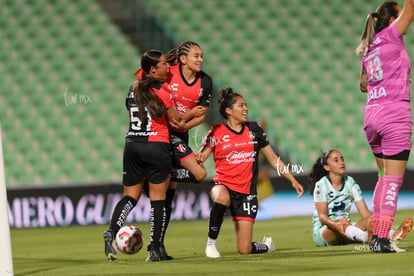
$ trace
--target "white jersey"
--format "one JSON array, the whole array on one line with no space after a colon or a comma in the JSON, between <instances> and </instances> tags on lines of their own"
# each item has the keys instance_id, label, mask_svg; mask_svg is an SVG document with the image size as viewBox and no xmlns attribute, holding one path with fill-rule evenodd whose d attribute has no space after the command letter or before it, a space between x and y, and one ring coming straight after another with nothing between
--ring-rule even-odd
<instances>
[{"instance_id":1,"label":"white jersey","mask_svg":"<svg viewBox=\"0 0 414 276\"><path fill-rule=\"evenodd\" d=\"M317 182L316 181L315 188L313 194L314 202L316 203L323 202L327 202L328 214L329 218L334 221L342 217L346 217L350 222L350 210L354 202L364 199L363 198L361 190L359 186L352 177L345 175L343 177L343 184L341 190L336 190L332 185L330 178L326 175ZM319 228L323 226L319 219L317 210L315 208L313 216L313 224L314 230Z\"/></svg>"}]
</instances>

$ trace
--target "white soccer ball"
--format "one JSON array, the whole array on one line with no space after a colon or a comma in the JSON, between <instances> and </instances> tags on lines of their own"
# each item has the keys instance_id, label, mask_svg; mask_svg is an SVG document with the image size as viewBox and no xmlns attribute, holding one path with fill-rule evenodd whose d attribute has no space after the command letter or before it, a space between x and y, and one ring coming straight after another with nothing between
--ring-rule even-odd
<instances>
[{"instance_id":1,"label":"white soccer ball","mask_svg":"<svg viewBox=\"0 0 414 276\"><path fill-rule=\"evenodd\" d=\"M124 226L117 232L115 240L116 240L116 244L120 252L127 254L134 254L140 251L142 248L144 244L144 238L142 233L140 229L135 226L129 225L128 226Z\"/></svg>"}]
</instances>

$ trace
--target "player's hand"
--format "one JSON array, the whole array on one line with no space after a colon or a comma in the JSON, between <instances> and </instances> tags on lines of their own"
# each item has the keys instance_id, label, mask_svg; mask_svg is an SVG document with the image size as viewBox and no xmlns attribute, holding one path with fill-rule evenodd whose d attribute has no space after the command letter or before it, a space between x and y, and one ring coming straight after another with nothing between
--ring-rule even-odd
<instances>
[{"instance_id":1,"label":"player's hand","mask_svg":"<svg viewBox=\"0 0 414 276\"><path fill-rule=\"evenodd\" d=\"M335 224L335 228L338 232L340 234L344 237L346 237L345 230L347 226L351 225L349 221L345 218L341 218L341 219L336 220L334 226Z\"/></svg>"},{"instance_id":2,"label":"player's hand","mask_svg":"<svg viewBox=\"0 0 414 276\"><path fill-rule=\"evenodd\" d=\"M169 124L174 128L180 130L186 130L185 125L186 127L186 122L183 120L177 120L173 118L169 120Z\"/></svg>"},{"instance_id":3,"label":"player's hand","mask_svg":"<svg viewBox=\"0 0 414 276\"><path fill-rule=\"evenodd\" d=\"M298 194L297 198L298 198L302 197L304 193L304 189L303 187L298 181L294 180L292 182L292 186L296 191Z\"/></svg>"},{"instance_id":4,"label":"player's hand","mask_svg":"<svg viewBox=\"0 0 414 276\"><path fill-rule=\"evenodd\" d=\"M202 165L203 164L205 160L205 156L204 156L203 152L201 152L196 155L196 159L198 163L198 164Z\"/></svg>"},{"instance_id":5,"label":"player's hand","mask_svg":"<svg viewBox=\"0 0 414 276\"><path fill-rule=\"evenodd\" d=\"M191 115L192 113L193 117L199 117L204 115L205 113L206 115L207 109L203 106L195 106L191 111Z\"/></svg>"}]
</instances>

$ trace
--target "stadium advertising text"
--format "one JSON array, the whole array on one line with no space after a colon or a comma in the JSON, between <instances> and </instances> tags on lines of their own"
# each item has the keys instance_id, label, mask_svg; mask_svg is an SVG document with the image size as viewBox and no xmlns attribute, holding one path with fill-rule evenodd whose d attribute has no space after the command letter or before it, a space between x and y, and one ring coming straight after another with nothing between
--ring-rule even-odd
<instances>
[{"instance_id":1,"label":"stadium advertising text","mask_svg":"<svg viewBox=\"0 0 414 276\"><path fill-rule=\"evenodd\" d=\"M18 196L18 193L9 193L9 199L8 210L10 227L17 228L25 228L74 225L104 224L108 224L113 210L116 204L122 196L120 192L83 193L80 191L70 191L64 192L56 190L33 196L25 195ZM177 192L173 207L172 220L190 220L202 218L209 218L210 202L208 194L205 190L198 193L192 190L182 189ZM137 204L132 213L128 217L127 222L148 222L150 217L150 203L148 198L143 194ZM109 189L94 189L97 191L104 191Z\"/></svg>"}]
</instances>

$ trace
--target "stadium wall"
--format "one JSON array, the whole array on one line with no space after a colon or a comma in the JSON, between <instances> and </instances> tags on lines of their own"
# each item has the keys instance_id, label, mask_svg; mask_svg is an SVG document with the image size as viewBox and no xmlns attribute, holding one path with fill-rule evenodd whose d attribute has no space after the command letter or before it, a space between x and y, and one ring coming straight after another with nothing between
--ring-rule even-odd
<instances>
[{"instance_id":1,"label":"stadium wall","mask_svg":"<svg viewBox=\"0 0 414 276\"><path fill-rule=\"evenodd\" d=\"M113 209L118 201L122 196L122 185L118 183L109 183L101 185L56 187L22 189L8 189L8 207L10 228L56 227L74 225L109 224L110 217ZM173 206L172 219L178 220L208 219L210 210L210 202L209 195L210 183L208 181L198 184L180 184ZM274 204L268 207L269 211L262 209L262 213L272 213L271 217L293 214L302 214L305 208L308 213L312 208L309 192L306 191L304 204L291 204L277 208ZM150 215L150 206L148 198L144 193L128 218L127 222L148 222ZM362 191L372 192L376 179L376 172L351 173L355 180L360 184ZM289 183L281 177L272 177L272 184L277 194L292 190ZM410 184L414 179L414 170L408 170L406 176L402 191L414 191L414 187ZM308 175L298 175L297 178L305 187Z\"/></svg>"}]
</instances>

